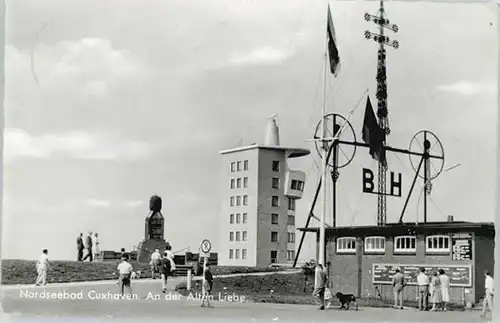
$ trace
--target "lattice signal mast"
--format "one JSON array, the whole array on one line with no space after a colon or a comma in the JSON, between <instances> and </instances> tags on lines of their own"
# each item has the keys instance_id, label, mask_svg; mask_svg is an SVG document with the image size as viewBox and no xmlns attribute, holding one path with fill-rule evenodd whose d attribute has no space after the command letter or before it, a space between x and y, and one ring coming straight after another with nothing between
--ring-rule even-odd
<instances>
[{"instance_id":1,"label":"lattice signal mast","mask_svg":"<svg viewBox=\"0 0 500 323\"><path fill-rule=\"evenodd\" d=\"M398 49L400 43L395 40L391 41L388 37L384 35L384 30L387 29L397 33L399 29L397 25L391 24L386 18L383 1L380 1L380 8L377 16L372 15L365 13L365 20L373 22L379 26L379 33L376 34L366 30L365 37L373 40L379 44L377 74L377 90L376 95L377 101L377 114L379 125L384 132L386 136L390 134L390 128L388 119L387 90L386 57L385 45ZM378 167L378 204L377 225L386 225L387 204L386 206L386 173L387 167L381 158ZM383 155L385 160L385 149L386 141L385 136L382 143L383 151Z\"/></svg>"}]
</instances>

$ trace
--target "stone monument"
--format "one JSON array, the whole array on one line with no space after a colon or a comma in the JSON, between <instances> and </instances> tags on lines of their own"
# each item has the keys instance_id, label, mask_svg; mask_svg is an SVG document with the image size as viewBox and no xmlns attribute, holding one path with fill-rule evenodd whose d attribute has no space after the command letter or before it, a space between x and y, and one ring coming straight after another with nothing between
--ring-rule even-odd
<instances>
[{"instance_id":1,"label":"stone monument","mask_svg":"<svg viewBox=\"0 0 500 323\"><path fill-rule=\"evenodd\" d=\"M155 195L150 198L149 207L150 211L145 219L145 231L144 240L138 244L138 253L137 258L138 262L149 263L151 255L155 249L159 249L163 254L168 244L164 238L164 218L161 212L162 204L162 200L160 196Z\"/></svg>"}]
</instances>

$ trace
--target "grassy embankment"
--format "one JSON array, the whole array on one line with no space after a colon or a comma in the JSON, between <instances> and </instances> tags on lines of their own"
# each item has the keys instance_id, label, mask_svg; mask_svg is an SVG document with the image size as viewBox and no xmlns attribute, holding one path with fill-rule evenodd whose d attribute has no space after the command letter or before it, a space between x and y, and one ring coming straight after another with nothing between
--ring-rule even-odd
<instances>
[{"instance_id":1,"label":"grassy embankment","mask_svg":"<svg viewBox=\"0 0 500 323\"><path fill-rule=\"evenodd\" d=\"M116 269L118 262L95 262L57 261L53 261L51 270L48 276L48 283L58 283L87 281L110 280L116 279ZM36 279L35 261L23 260L8 260L2 260L1 268L2 272L1 278L2 278L1 284L7 285L26 284L33 284ZM232 274L271 271L275 271L275 269L259 268L233 267L212 266L214 273L221 274ZM151 278L150 265L136 262L131 262L135 270L141 271L142 278Z\"/></svg>"}]
</instances>

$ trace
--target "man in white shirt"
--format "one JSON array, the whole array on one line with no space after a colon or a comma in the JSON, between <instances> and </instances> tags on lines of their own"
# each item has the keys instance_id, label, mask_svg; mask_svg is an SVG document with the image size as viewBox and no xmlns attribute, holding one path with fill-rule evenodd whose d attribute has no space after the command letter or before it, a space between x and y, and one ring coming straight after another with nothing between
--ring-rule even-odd
<instances>
[{"instance_id":1,"label":"man in white shirt","mask_svg":"<svg viewBox=\"0 0 500 323\"><path fill-rule=\"evenodd\" d=\"M429 279L428 277L425 273L425 268L421 268L419 273L417 277L417 282L419 294L419 310L423 311L427 310L428 305L429 283Z\"/></svg>"},{"instance_id":2,"label":"man in white shirt","mask_svg":"<svg viewBox=\"0 0 500 323\"><path fill-rule=\"evenodd\" d=\"M155 249L151 256L151 260L150 262L152 275L152 279L156 279L156 274L159 273L159 268L161 260L162 257L159 249Z\"/></svg>"},{"instance_id":3,"label":"man in white shirt","mask_svg":"<svg viewBox=\"0 0 500 323\"><path fill-rule=\"evenodd\" d=\"M486 271L485 274L485 294L483 302L483 308L481 316L484 317L488 308L492 313L493 307L494 286L494 281L492 277L491 276L490 272Z\"/></svg>"},{"instance_id":4,"label":"man in white shirt","mask_svg":"<svg viewBox=\"0 0 500 323\"><path fill-rule=\"evenodd\" d=\"M48 258L48 250L44 249L41 256L39 258L36 265L37 273L38 275L36 281L36 286L45 285L46 285L47 272L50 267L49 261Z\"/></svg>"},{"instance_id":5,"label":"man in white shirt","mask_svg":"<svg viewBox=\"0 0 500 323\"><path fill-rule=\"evenodd\" d=\"M175 256L173 252L171 250L172 248L170 244L169 243L166 247L165 256L170 260L171 272L175 271L176 269L175 261L174 260Z\"/></svg>"},{"instance_id":6,"label":"man in white shirt","mask_svg":"<svg viewBox=\"0 0 500 323\"><path fill-rule=\"evenodd\" d=\"M122 262L118 265L117 269L119 273L119 283L121 295L123 296L125 287L129 288L130 294L132 294L131 283L131 276L133 269L132 265L128 262L126 257L122 257Z\"/></svg>"}]
</instances>

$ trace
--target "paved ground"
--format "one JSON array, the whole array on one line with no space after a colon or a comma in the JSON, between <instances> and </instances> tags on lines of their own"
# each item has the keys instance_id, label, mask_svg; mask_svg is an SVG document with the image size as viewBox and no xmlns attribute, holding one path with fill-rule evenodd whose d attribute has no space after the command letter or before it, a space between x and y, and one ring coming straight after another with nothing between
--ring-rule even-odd
<instances>
[{"instance_id":1,"label":"paved ground","mask_svg":"<svg viewBox=\"0 0 500 323\"><path fill-rule=\"evenodd\" d=\"M362 308L358 311L342 311L335 309L324 311L319 311L310 306L277 304L259 304L241 301L232 302L228 301L214 301L215 308L200 308L198 300L182 297L173 292L174 286L184 278L177 278L169 282L167 295L160 293L160 282L151 280L133 282L133 291L137 298L128 300L94 299L100 295L111 295L118 292L118 287L115 282L82 283L78 284L59 284L43 288L34 286L17 288L11 287L2 290L3 294L3 311L10 316L10 322L25 321L27 316L56 316L61 319L67 320L69 316L75 317L123 319L128 317L136 320L161 319L165 321L179 322L186 321L218 321L233 322L237 321L250 322L324 322L340 321L363 322L485 322L479 318L479 312L420 312L410 308L406 310ZM40 299L42 291L49 293L66 293L66 297L73 295L81 295L82 299L66 299L62 300L46 299ZM165 295L172 298L166 300ZM51 322L58 318L51 318Z\"/></svg>"}]
</instances>

